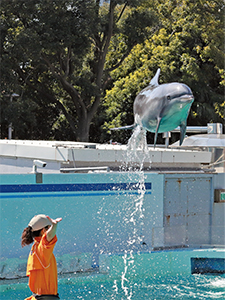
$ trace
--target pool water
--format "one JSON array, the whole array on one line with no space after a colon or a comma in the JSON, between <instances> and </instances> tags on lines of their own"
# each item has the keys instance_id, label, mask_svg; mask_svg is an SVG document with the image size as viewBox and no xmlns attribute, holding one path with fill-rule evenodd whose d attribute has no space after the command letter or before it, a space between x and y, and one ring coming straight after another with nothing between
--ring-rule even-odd
<instances>
[{"instance_id":1,"label":"pool water","mask_svg":"<svg viewBox=\"0 0 225 300\"><path fill-rule=\"evenodd\" d=\"M149 300L172 299L200 299L225 299L225 275L192 275L184 277L180 276L170 277L144 278L134 278L122 284L121 279L114 279L102 274L93 274L73 275L59 278L59 292L61 300L85 299L106 300L110 299L119 300L140 300L144 299ZM2 281L0 289L0 299L15 300L23 299L31 295L29 288L27 284L27 279L23 279L19 282L13 281Z\"/></svg>"}]
</instances>

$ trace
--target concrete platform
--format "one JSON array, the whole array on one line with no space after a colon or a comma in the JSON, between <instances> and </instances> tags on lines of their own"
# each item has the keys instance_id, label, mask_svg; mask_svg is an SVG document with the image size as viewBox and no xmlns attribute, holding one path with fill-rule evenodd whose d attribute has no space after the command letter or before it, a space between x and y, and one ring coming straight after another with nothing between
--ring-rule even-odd
<instances>
[{"instance_id":1,"label":"concrete platform","mask_svg":"<svg viewBox=\"0 0 225 300\"><path fill-rule=\"evenodd\" d=\"M31 173L33 165L33 160L44 160L47 164L45 168L40 168L38 172L47 173L51 173L70 172L81 171L79 168L107 167L106 170L118 170L127 161L132 161L132 164L143 162L143 168L147 168L151 170L201 170L202 165L210 164L212 155L211 152L205 151L181 149L173 149L158 147L148 147L148 151L147 155L142 149L128 153L126 145L119 145L103 144L51 141L5 140L0 140L0 173L4 174L9 173L20 174Z\"/></svg>"}]
</instances>

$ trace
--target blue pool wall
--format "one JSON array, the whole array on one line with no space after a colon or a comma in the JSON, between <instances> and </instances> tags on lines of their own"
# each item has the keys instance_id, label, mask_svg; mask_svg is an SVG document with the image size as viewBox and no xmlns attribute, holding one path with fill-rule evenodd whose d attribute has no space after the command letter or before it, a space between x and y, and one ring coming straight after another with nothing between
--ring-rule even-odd
<instances>
[{"instance_id":1,"label":"blue pool wall","mask_svg":"<svg viewBox=\"0 0 225 300\"><path fill-rule=\"evenodd\" d=\"M62 266L61 270L67 270L74 271L75 265L79 265L78 269L83 267L78 263L82 261L86 269L99 265L99 256L103 254L117 254L132 250L136 252L150 251L154 248L195 245L223 244L224 240L223 206L216 210L213 196L214 174L176 174L132 172L108 172L106 173L74 174L43 174L41 183L37 183L36 174L10 174L0 175L1 203L1 226L0 230L1 248L1 259L2 271L7 266L22 262L22 272L24 272L24 266L30 247L21 248L20 243L21 235L23 230L34 215L42 213L49 215L53 218L62 217L63 221L59 224L57 235L59 240L55 248L55 255ZM214 225L218 216L222 223ZM214 216L215 210L219 214Z\"/></svg>"},{"instance_id":2,"label":"blue pool wall","mask_svg":"<svg viewBox=\"0 0 225 300\"><path fill-rule=\"evenodd\" d=\"M130 190L129 183L136 185L139 181L139 175L135 174L131 176L124 173L104 174L59 174L43 175L43 184L36 184L35 175L5 175L1 176L1 256L7 258L20 257L28 254L28 248L20 248L20 240L22 231L27 225L30 219L37 214L44 213L54 218L62 216L63 220L59 225L57 234L59 241L55 249L56 255L60 255L73 252L79 253L86 252L90 252L94 254L103 251L123 251L127 241L133 230L133 226L125 221L124 218L129 216L129 207L135 200L139 196L139 192L135 186ZM146 175L145 183L147 187L144 198L145 224L137 226L143 226L139 234L143 234L144 228L150 228L154 225L161 227L163 219L163 188L162 190L163 179L162 175ZM151 213L154 206L154 214Z\"/></svg>"}]
</instances>

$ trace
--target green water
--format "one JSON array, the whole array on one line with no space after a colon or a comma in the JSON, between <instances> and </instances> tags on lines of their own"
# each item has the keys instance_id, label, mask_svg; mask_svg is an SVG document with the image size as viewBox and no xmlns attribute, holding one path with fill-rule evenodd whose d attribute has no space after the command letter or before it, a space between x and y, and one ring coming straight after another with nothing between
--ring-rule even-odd
<instances>
[{"instance_id":1,"label":"green water","mask_svg":"<svg viewBox=\"0 0 225 300\"><path fill-rule=\"evenodd\" d=\"M106 299L125 300L137 300L148 299L152 300L169 299L205 299L225 299L225 275L192 275L184 277L180 276L174 277L140 278L134 278L129 281L125 281L121 287L122 283L121 278L113 279L101 274L87 274L85 275L73 275L59 278L59 292L61 300L85 299L108 300ZM30 291L27 285L27 280L23 279L21 282L12 281L2 281L0 288L0 299L15 300L23 299L31 295Z\"/></svg>"}]
</instances>

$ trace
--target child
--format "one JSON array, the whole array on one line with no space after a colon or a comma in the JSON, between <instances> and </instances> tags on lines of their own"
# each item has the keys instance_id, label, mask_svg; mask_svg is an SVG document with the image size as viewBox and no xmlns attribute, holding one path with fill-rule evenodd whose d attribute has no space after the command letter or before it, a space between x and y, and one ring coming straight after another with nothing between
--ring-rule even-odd
<instances>
[{"instance_id":1,"label":"child","mask_svg":"<svg viewBox=\"0 0 225 300\"><path fill-rule=\"evenodd\" d=\"M24 230L22 234L22 238L21 243L22 247L30 244L34 242L30 252L27 264L27 276L29 276L29 285L30 289L34 294L24 300L33 300L38 299L43 300L47 300L59 299L58 293L57 270L57 266L55 257L53 251L55 245L57 241L56 233L57 225L63 218L58 218L54 220L47 216L42 214L33 217L26 228Z\"/></svg>"}]
</instances>

